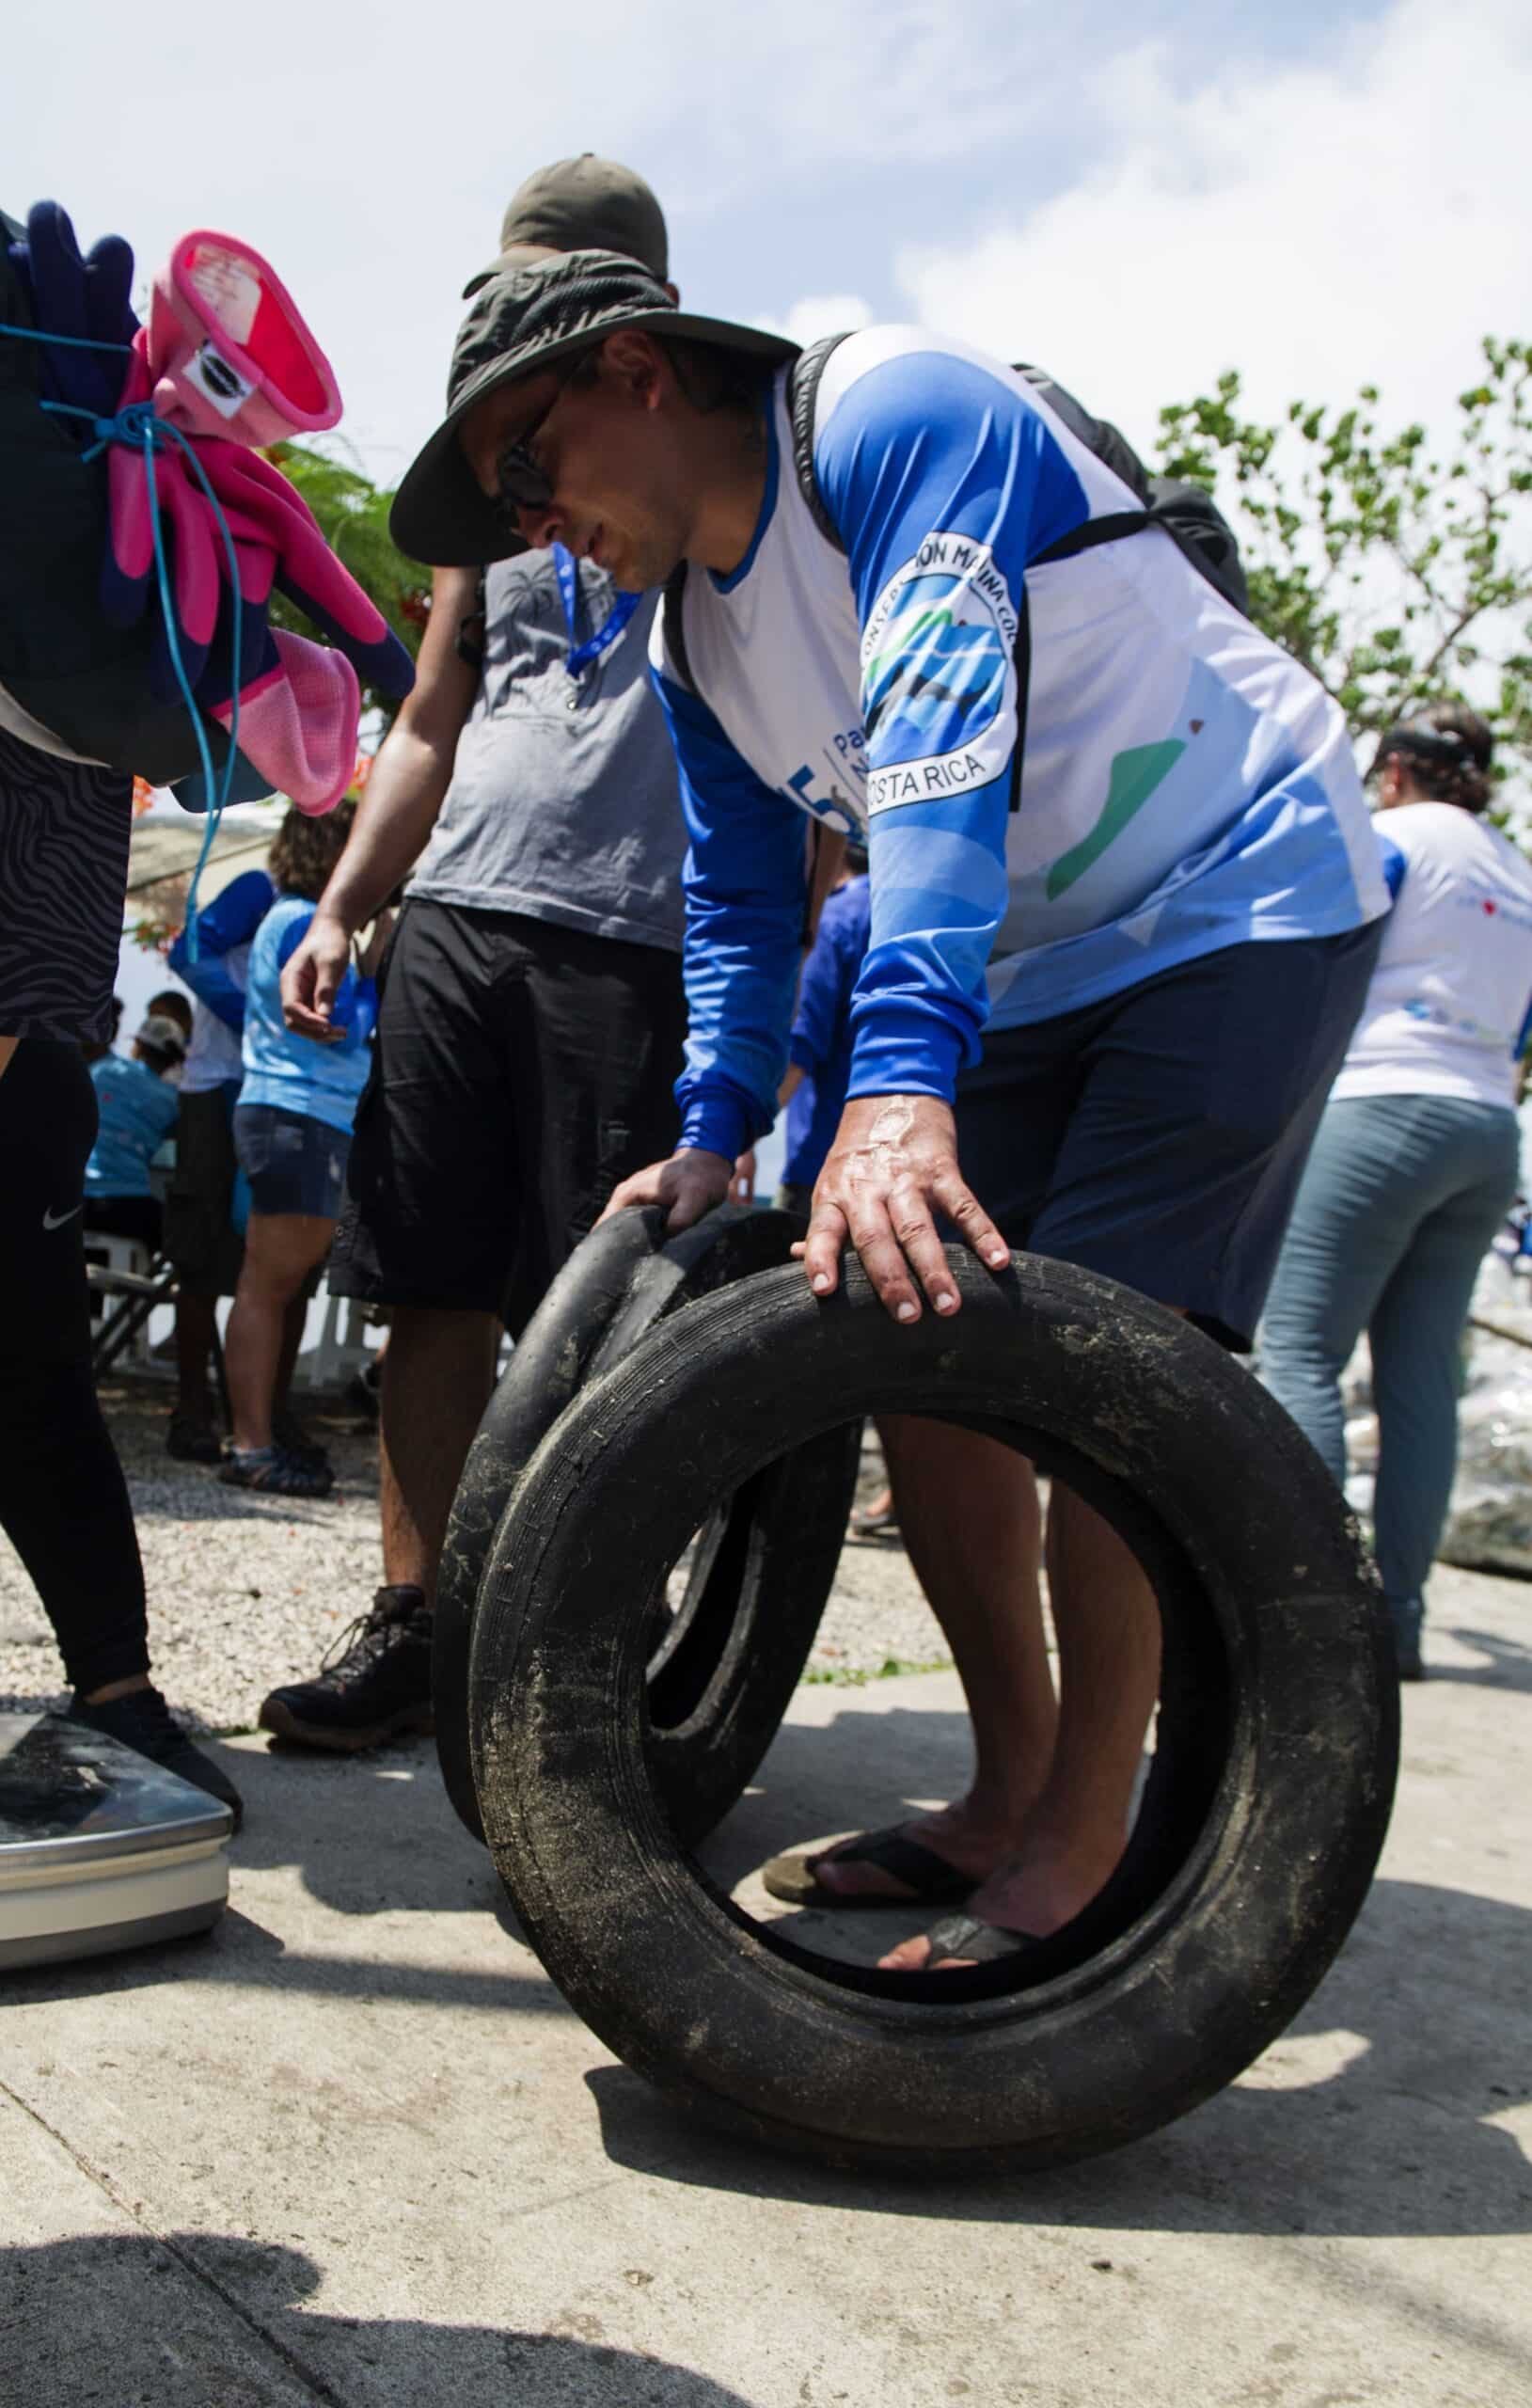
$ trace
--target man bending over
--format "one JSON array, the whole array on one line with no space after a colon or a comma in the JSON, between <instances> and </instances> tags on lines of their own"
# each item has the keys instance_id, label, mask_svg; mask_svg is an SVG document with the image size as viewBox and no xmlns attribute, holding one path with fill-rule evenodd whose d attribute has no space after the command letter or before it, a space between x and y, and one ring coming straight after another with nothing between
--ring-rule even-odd
<instances>
[{"instance_id":1,"label":"man bending over","mask_svg":"<svg viewBox=\"0 0 1532 2408\"><path fill-rule=\"evenodd\" d=\"M1315 682L1261 635L1158 528L1047 561L1063 539L1139 501L1027 379L979 354L908 327L865 329L830 349L815 383L777 338L677 311L664 287L629 261L588 252L498 278L480 293L458 339L449 415L404 481L392 523L404 548L439 562L486 559L559 541L631 589L670 584L652 655L678 757L687 827L686 978L690 1020L678 1149L617 1188L613 1207L659 1200L681 1228L723 1196L737 1151L769 1124L785 1056L803 912L802 811L869 831L873 933L854 1000L854 1067L839 1133L817 1182L803 1264L815 1293L832 1291L847 1240L896 1321L958 1309L941 1242L945 1222L992 1268L1017 1244L1109 1275L1248 1346L1316 1117L1364 996L1387 899L1342 718ZM1159 1621L1148 1580L1115 1532L1075 1494L1055 1485L1045 1548L1061 1658L1057 1699L1047 1669L1036 1575L1042 1545L1031 1467L987 1436L907 1419L889 1450L902 1529L955 1655L973 1719L977 1766L968 1794L941 1811L802 1862L818 1898L967 1899L969 1911L903 1943L882 1961L908 1970L1008 1955L1075 1917L1118 1861L1159 1668Z\"/></svg>"}]
</instances>

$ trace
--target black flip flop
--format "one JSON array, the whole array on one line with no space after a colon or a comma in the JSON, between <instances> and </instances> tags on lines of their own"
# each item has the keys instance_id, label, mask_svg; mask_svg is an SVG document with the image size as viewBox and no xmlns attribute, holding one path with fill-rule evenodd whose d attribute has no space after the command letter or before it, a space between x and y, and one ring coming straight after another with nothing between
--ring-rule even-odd
<instances>
[{"instance_id":1,"label":"black flip flop","mask_svg":"<svg viewBox=\"0 0 1532 2408\"><path fill-rule=\"evenodd\" d=\"M788 1853L770 1860L762 1871L763 1884L770 1895L796 1906L827 1906L837 1909L899 1907L917 1903L940 1904L967 1899L978 1886L978 1877L967 1876L932 1849L912 1839L897 1825L847 1838L830 1848L811 1853ZM863 1892L843 1894L817 1881L813 1867L831 1859L869 1863L909 1885L909 1896Z\"/></svg>"},{"instance_id":2,"label":"black flip flop","mask_svg":"<svg viewBox=\"0 0 1532 2408\"><path fill-rule=\"evenodd\" d=\"M961 1958L977 1964L994 1961L1023 1953L1038 1944L1036 1936L1016 1932L968 1914L956 1913L942 1918L926 1932L929 1953L924 1966L909 1971L930 1972L947 1958Z\"/></svg>"}]
</instances>

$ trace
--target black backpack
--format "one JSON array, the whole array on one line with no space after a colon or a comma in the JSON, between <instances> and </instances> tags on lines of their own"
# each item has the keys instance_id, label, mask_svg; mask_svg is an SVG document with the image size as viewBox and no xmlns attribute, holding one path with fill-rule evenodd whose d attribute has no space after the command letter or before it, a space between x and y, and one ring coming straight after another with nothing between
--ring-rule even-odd
<instances>
[{"instance_id":1,"label":"black backpack","mask_svg":"<svg viewBox=\"0 0 1532 2408\"><path fill-rule=\"evenodd\" d=\"M1027 565L1039 566L1152 530L1165 532L1197 571L1240 613L1249 615L1248 590L1235 535L1207 492L1200 485L1152 475L1121 433L1108 421L1098 420L1040 367L1017 362L1017 372L1041 394L1072 434L1137 496L1140 506L1091 519L1047 548ZM830 356L846 335L823 338L801 352L790 373L788 399L797 480L816 526L829 543L844 552L845 545L825 506L813 467L813 448L816 400L820 378ZM1025 585L1020 594L1017 641L1018 733L1013 760L1010 809L1019 808L1026 727L1031 643ZM664 600L664 633L670 654L688 687L692 683L686 653L681 604L686 570L683 562L667 585Z\"/></svg>"}]
</instances>

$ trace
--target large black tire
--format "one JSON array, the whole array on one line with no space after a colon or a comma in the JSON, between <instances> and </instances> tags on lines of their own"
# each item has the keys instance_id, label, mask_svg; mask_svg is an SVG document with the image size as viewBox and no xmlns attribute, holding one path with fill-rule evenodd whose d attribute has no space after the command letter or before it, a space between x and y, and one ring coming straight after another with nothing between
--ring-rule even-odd
<instances>
[{"instance_id":1,"label":"large black tire","mask_svg":"<svg viewBox=\"0 0 1532 2408\"><path fill-rule=\"evenodd\" d=\"M858 1471L855 1432L822 1441L765 1470L715 1508L703 1529L673 1620L656 1617L649 1698L650 1749L659 1787L680 1835L697 1839L736 1801L770 1743L802 1671L832 1584ZM447 1791L466 1830L482 1839L468 1727L467 1685L471 1636L484 1563L529 1460L586 1380L616 1368L664 1314L747 1275L785 1261L796 1227L785 1214L724 1207L669 1241L657 1208L621 1213L599 1225L565 1263L514 1349L471 1447L451 1514L439 1574L433 1643L433 1693L437 1752Z\"/></svg>"},{"instance_id":2,"label":"large black tire","mask_svg":"<svg viewBox=\"0 0 1532 2408\"><path fill-rule=\"evenodd\" d=\"M1398 1758L1398 1697L1387 1621L1333 1482L1295 1427L1247 1372L1183 1321L1090 1274L1023 1255L997 1280L955 1247L961 1316L892 1325L853 1263L841 1294L819 1306L795 1272L769 1273L670 1317L616 1370L585 1389L528 1470L483 1580L472 1655L469 1707L489 1846L529 1937L555 1982L605 2042L672 2097L736 2132L843 2162L921 2170L1043 2167L1122 2144L1178 2115L1226 2083L1283 2030L1332 1961L1366 1894L1386 1827ZM643 1620L655 1577L715 1499L824 1430L877 1410L936 1415L1006 1439L1095 1502L1131 1544L1156 1587L1165 1644L1156 1752L1158 1810L1106 1891L1074 1925L1022 1958L958 1972L903 1977L833 1963L747 1916L707 1881L671 1830L650 1777L642 1729Z\"/></svg>"}]
</instances>

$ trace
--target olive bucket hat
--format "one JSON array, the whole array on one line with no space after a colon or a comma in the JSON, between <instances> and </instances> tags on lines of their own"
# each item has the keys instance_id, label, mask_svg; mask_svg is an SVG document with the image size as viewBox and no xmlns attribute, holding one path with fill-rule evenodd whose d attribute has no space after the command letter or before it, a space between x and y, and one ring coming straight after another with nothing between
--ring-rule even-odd
<instances>
[{"instance_id":1,"label":"olive bucket hat","mask_svg":"<svg viewBox=\"0 0 1532 2408\"><path fill-rule=\"evenodd\" d=\"M683 311L661 281L632 258L586 249L496 274L477 291L453 346L446 416L411 466L391 506L390 531L398 548L416 560L437 565L480 566L527 549L512 515L482 491L458 443L459 431L468 413L489 391L541 372L626 326L738 352L776 364L795 358L800 346L774 333Z\"/></svg>"},{"instance_id":2,"label":"olive bucket hat","mask_svg":"<svg viewBox=\"0 0 1532 2408\"><path fill-rule=\"evenodd\" d=\"M522 182L505 209L500 233L500 255L470 277L461 295L466 301L507 265L504 255L530 246L568 253L578 249L604 250L636 259L663 282L669 278L668 233L661 207L651 187L633 169L587 151L536 170Z\"/></svg>"}]
</instances>

